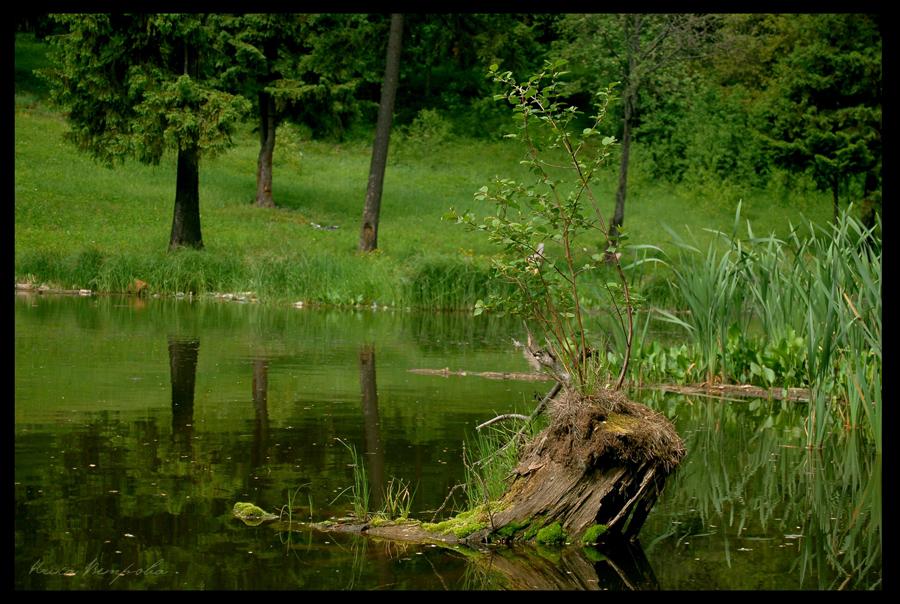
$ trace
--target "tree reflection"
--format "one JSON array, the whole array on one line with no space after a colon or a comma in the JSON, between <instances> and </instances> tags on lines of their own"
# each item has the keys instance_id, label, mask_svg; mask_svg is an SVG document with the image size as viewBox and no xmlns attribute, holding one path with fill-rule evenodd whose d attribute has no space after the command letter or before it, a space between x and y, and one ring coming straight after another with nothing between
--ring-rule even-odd
<instances>
[{"instance_id":1,"label":"tree reflection","mask_svg":"<svg viewBox=\"0 0 900 604\"><path fill-rule=\"evenodd\" d=\"M193 412L197 362L199 350L199 339L174 336L169 335L168 340L168 346L170 365L172 417L172 437L177 449L192 457Z\"/></svg>"},{"instance_id":2,"label":"tree reflection","mask_svg":"<svg viewBox=\"0 0 900 604\"><path fill-rule=\"evenodd\" d=\"M269 421L267 404L268 388L268 361L263 358L255 358L252 362L253 369L252 392L255 416L253 439L253 446L251 452L251 468L257 468L264 461L268 440Z\"/></svg>"},{"instance_id":3,"label":"tree reflection","mask_svg":"<svg viewBox=\"0 0 900 604\"><path fill-rule=\"evenodd\" d=\"M365 344L360 347L359 354L359 362L361 397L364 425L365 443L364 447L370 484L371 502L373 509L380 509L382 502L385 483L384 470L384 450L381 440L376 379L375 352L373 344Z\"/></svg>"}]
</instances>

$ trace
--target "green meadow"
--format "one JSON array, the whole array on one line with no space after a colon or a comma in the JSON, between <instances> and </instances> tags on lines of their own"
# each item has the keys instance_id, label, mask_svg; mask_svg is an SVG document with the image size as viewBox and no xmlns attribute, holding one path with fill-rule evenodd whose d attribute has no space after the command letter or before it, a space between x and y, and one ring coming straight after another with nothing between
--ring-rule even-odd
<instances>
[{"instance_id":1,"label":"green meadow","mask_svg":"<svg viewBox=\"0 0 900 604\"><path fill-rule=\"evenodd\" d=\"M100 292L124 292L136 278L146 282L152 294L253 292L261 302L400 305L439 309L469 307L495 287L488 264L492 250L483 237L441 219L450 207L484 214L489 208L472 194L495 177L528 178L519 163L523 150L514 141L420 137L396 127L383 195L377 253L360 255L357 246L370 159L371 138L336 142L309 140L298 128L280 128L274 167L275 210L253 207L258 140L249 123L234 138L234 147L220 156L204 158L201 164L201 215L204 249L167 252L175 192L175 154L170 154L156 167L129 161L111 168L98 164L62 139L67 127L64 117L45 102L46 87L32 72L46 63L43 45L22 34L16 44L15 133L15 280ZM742 218L751 221L755 232L787 234L789 222L827 222L830 211L828 195L773 185L766 190L676 186L652 179L643 172L639 144L634 151L624 225L632 243L672 247L665 225L681 233L689 229L703 241L713 237L703 229L726 229L732 224L737 203L742 202ZM599 181L598 196L612 213L617 165L614 161Z\"/></svg>"}]
</instances>

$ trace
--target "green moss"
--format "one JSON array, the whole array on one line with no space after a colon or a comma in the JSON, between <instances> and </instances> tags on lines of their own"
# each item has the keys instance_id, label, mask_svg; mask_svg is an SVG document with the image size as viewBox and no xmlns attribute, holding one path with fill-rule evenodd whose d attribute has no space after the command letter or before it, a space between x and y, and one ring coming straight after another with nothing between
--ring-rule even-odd
<instances>
[{"instance_id":1,"label":"green moss","mask_svg":"<svg viewBox=\"0 0 900 604\"><path fill-rule=\"evenodd\" d=\"M269 513L254 504L246 502L237 502L233 508L233 515L249 526L256 526L264 522L277 519L277 516Z\"/></svg>"},{"instance_id":2,"label":"green moss","mask_svg":"<svg viewBox=\"0 0 900 604\"><path fill-rule=\"evenodd\" d=\"M233 514L238 517L245 517L262 516L266 514L266 512L254 504L246 502L237 502L233 508Z\"/></svg>"},{"instance_id":3,"label":"green moss","mask_svg":"<svg viewBox=\"0 0 900 604\"><path fill-rule=\"evenodd\" d=\"M420 521L406 518L402 518L392 519L380 514L372 517L369 521L369 525L373 527L405 525L417 525L422 524Z\"/></svg>"},{"instance_id":4,"label":"green moss","mask_svg":"<svg viewBox=\"0 0 900 604\"><path fill-rule=\"evenodd\" d=\"M481 505L473 509L463 512L449 519L436 524L430 523L423 523L422 527L431 532L446 533L450 533L458 538L462 538L480 530L482 530L488 526L488 519L485 505Z\"/></svg>"},{"instance_id":5,"label":"green moss","mask_svg":"<svg viewBox=\"0 0 900 604\"><path fill-rule=\"evenodd\" d=\"M528 528L524 531L522 536L523 540L528 541L535 539L538 532L543 526L547 520L541 516L536 516L531 519Z\"/></svg>"},{"instance_id":6,"label":"green moss","mask_svg":"<svg viewBox=\"0 0 900 604\"><path fill-rule=\"evenodd\" d=\"M536 542L546 545L563 545L566 540L566 536L561 527L560 522L555 522L537 531L536 538Z\"/></svg>"},{"instance_id":7,"label":"green moss","mask_svg":"<svg viewBox=\"0 0 900 604\"><path fill-rule=\"evenodd\" d=\"M530 527L530 522L526 521L519 523L513 522L506 525L496 532L497 536L503 539L511 539L515 537L515 535Z\"/></svg>"},{"instance_id":8,"label":"green moss","mask_svg":"<svg viewBox=\"0 0 900 604\"><path fill-rule=\"evenodd\" d=\"M595 524L588 528L582 536L582 543L589 545L597 543L600 537L608 531L608 526L603 524Z\"/></svg>"},{"instance_id":9,"label":"green moss","mask_svg":"<svg viewBox=\"0 0 900 604\"><path fill-rule=\"evenodd\" d=\"M395 524L395 521L392 520L380 515L375 515L377 516L372 517L369 522L370 526L375 527L391 525Z\"/></svg>"}]
</instances>

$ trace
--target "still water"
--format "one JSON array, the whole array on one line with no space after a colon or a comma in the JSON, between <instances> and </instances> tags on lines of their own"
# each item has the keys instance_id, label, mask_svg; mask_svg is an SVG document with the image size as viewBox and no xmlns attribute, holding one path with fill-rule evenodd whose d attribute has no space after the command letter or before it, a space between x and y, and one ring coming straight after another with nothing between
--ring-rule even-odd
<instances>
[{"instance_id":1,"label":"still water","mask_svg":"<svg viewBox=\"0 0 900 604\"><path fill-rule=\"evenodd\" d=\"M414 487L412 516L430 521L452 487L463 480L462 445L477 424L499 413L529 411L548 384L414 374L412 368L525 372L528 366L512 345L518 323L456 314L432 315L395 311L330 311L222 303L104 297L15 296L15 586L20 589L494 589L531 587L561 589L881 589L881 462L851 436L837 438L821 453L802 449L804 409L795 403L688 398L641 391L631 395L673 419L689 452L645 524L636 547L608 550L574 547L557 550L529 548L472 556L470 552L306 531L287 533L266 525L251 528L230 517L235 501L251 501L276 514L291 500L293 519L320 520L347 514L352 506L343 492L354 480L347 443L363 454L376 508L379 494L393 477Z\"/></svg>"}]
</instances>

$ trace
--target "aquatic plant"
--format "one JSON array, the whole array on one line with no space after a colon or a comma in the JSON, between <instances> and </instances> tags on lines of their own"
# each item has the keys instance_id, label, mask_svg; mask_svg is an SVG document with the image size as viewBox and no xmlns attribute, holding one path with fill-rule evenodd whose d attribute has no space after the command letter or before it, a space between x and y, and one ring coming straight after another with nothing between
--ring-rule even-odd
<instances>
[{"instance_id":1,"label":"aquatic plant","mask_svg":"<svg viewBox=\"0 0 900 604\"><path fill-rule=\"evenodd\" d=\"M361 457L354 446L336 437L336 440L347 449L351 457L351 465L353 472L353 484L344 489L332 500L332 504L343 495L349 491L348 498L352 506L354 515L358 520L363 521L369 517L369 508L370 496L368 478L364 463Z\"/></svg>"},{"instance_id":2,"label":"aquatic plant","mask_svg":"<svg viewBox=\"0 0 900 604\"><path fill-rule=\"evenodd\" d=\"M382 517L392 520L404 520L408 518L412 505L415 490L410 491L410 484L402 479L391 478L384 490L382 507L378 514Z\"/></svg>"},{"instance_id":3,"label":"aquatic plant","mask_svg":"<svg viewBox=\"0 0 900 604\"><path fill-rule=\"evenodd\" d=\"M684 327L698 349L693 358L706 369L706 380L735 380L770 386L803 385L810 389L809 413L805 424L808 446L822 447L828 430L836 424L847 429L863 428L879 452L881 448L881 313L881 251L880 222L869 229L852 215L851 208L841 214L837 222L824 228L809 222L806 234L792 226L789 238L756 237L748 221L746 239L736 236L741 210L739 203L731 235L716 231L720 241L710 244L705 253L679 239L679 255L663 257L674 273L671 284L676 299L688 314L658 311L663 320ZM672 373L666 363L675 351L639 347L636 354L644 361L661 363L658 374Z\"/></svg>"}]
</instances>

